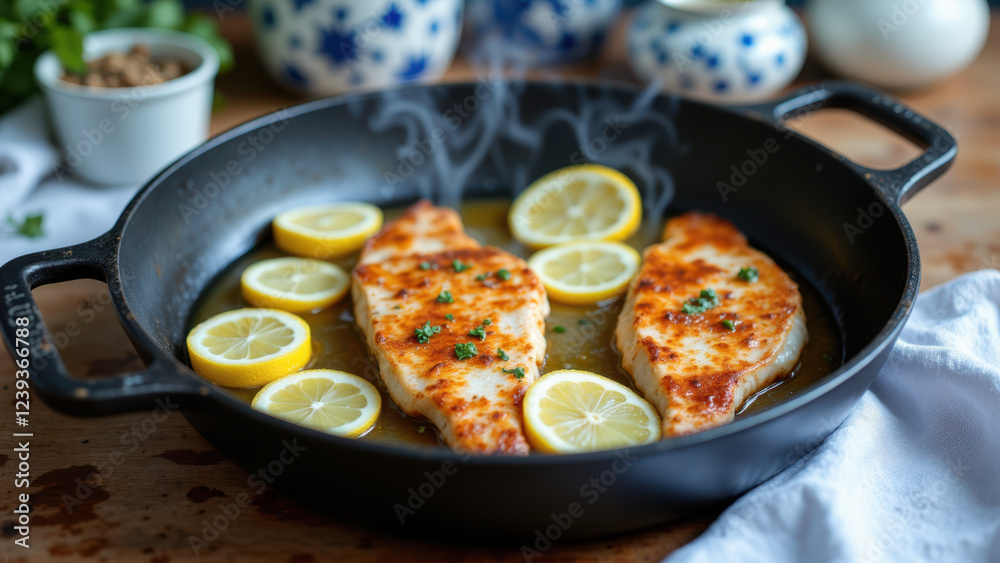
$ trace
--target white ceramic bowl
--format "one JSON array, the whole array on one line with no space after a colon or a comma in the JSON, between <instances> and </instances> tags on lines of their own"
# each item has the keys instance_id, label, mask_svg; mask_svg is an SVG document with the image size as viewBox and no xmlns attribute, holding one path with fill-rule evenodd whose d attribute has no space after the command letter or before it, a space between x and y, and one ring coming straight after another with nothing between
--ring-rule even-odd
<instances>
[{"instance_id":1,"label":"white ceramic bowl","mask_svg":"<svg viewBox=\"0 0 1000 563\"><path fill-rule=\"evenodd\" d=\"M34 72L47 100L51 121L66 161L60 172L70 172L92 183L111 185L141 184L168 164L205 141L208 135L214 83L219 67L219 59L213 47L199 38L185 33L165 30L121 28L89 33L84 40L85 61L98 58L110 52L128 52L136 43L149 46L153 58L170 58L179 60L192 70L185 75L158 85L123 88L98 88L82 86L61 80L63 69L56 56L50 51L41 55L36 62Z\"/></svg>"},{"instance_id":2,"label":"white ceramic bowl","mask_svg":"<svg viewBox=\"0 0 1000 563\"><path fill-rule=\"evenodd\" d=\"M453 59L461 33L463 0L250 0L249 8L259 52L266 68L275 80L290 90L311 95L329 95L362 89L384 88L398 83L434 81L445 72Z\"/></svg>"}]
</instances>

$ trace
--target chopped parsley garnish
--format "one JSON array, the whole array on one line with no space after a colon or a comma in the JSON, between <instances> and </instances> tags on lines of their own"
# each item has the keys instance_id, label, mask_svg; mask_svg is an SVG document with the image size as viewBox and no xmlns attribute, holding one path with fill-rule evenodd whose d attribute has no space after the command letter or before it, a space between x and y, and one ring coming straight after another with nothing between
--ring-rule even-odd
<instances>
[{"instance_id":1,"label":"chopped parsley garnish","mask_svg":"<svg viewBox=\"0 0 1000 563\"><path fill-rule=\"evenodd\" d=\"M523 367L516 367L513 369L502 369L501 371L504 373L514 375L518 379L524 378L525 374Z\"/></svg>"},{"instance_id":2,"label":"chopped parsley garnish","mask_svg":"<svg viewBox=\"0 0 1000 563\"><path fill-rule=\"evenodd\" d=\"M722 321L722 325L730 331L735 331L735 325L731 320L727 319Z\"/></svg>"},{"instance_id":3,"label":"chopped parsley garnish","mask_svg":"<svg viewBox=\"0 0 1000 563\"><path fill-rule=\"evenodd\" d=\"M456 273L459 273L471 268L471 265L462 264L458 259L454 259L452 263L453 268Z\"/></svg>"},{"instance_id":4,"label":"chopped parsley garnish","mask_svg":"<svg viewBox=\"0 0 1000 563\"><path fill-rule=\"evenodd\" d=\"M425 261L420 263L419 268L424 271L432 269L437 269L436 266L438 265Z\"/></svg>"},{"instance_id":5,"label":"chopped parsley garnish","mask_svg":"<svg viewBox=\"0 0 1000 563\"><path fill-rule=\"evenodd\" d=\"M492 272L486 272L481 274L477 275L475 279L478 281L484 281L492 275Z\"/></svg>"},{"instance_id":6,"label":"chopped parsley garnish","mask_svg":"<svg viewBox=\"0 0 1000 563\"><path fill-rule=\"evenodd\" d=\"M482 324L487 326L492 324L492 320L488 318L486 320L485 318Z\"/></svg>"},{"instance_id":7,"label":"chopped parsley garnish","mask_svg":"<svg viewBox=\"0 0 1000 563\"><path fill-rule=\"evenodd\" d=\"M400 305L396 305L394 308L394 309L398 310L404 308Z\"/></svg>"},{"instance_id":8,"label":"chopped parsley garnish","mask_svg":"<svg viewBox=\"0 0 1000 563\"><path fill-rule=\"evenodd\" d=\"M689 315L700 314L718 305L719 301L718 296L712 288L708 288L701 290L699 297L690 299L682 306L682 312Z\"/></svg>"},{"instance_id":9,"label":"chopped parsley garnish","mask_svg":"<svg viewBox=\"0 0 1000 563\"><path fill-rule=\"evenodd\" d=\"M454 303L454 299L450 291L442 291L437 298L437 301L441 303Z\"/></svg>"},{"instance_id":10,"label":"chopped parsley garnish","mask_svg":"<svg viewBox=\"0 0 1000 563\"><path fill-rule=\"evenodd\" d=\"M421 434L423 434L426 430L426 426L422 425L421 425L417 428L417 432Z\"/></svg>"},{"instance_id":11,"label":"chopped parsley garnish","mask_svg":"<svg viewBox=\"0 0 1000 563\"><path fill-rule=\"evenodd\" d=\"M510 359L509 355L501 348L497 348L497 354L500 358L501 360L506 361Z\"/></svg>"},{"instance_id":12,"label":"chopped parsley garnish","mask_svg":"<svg viewBox=\"0 0 1000 563\"><path fill-rule=\"evenodd\" d=\"M741 268L738 274L738 278L749 283L753 283L759 280L759 272L757 268L753 267L745 267Z\"/></svg>"},{"instance_id":13,"label":"chopped parsley garnish","mask_svg":"<svg viewBox=\"0 0 1000 563\"><path fill-rule=\"evenodd\" d=\"M557 325L552 328L553 332L558 333L564 333L566 332L566 328L560 325Z\"/></svg>"},{"instance_id":14,"label":"chopped parsley garnish","mask_svg":"<svg viewBox=\"0 0 1000 563\"><path fill-rule=\"evenodd\" d=\"M440 326L432 326L428 320L422 328L415 329L414 334L419 343L427 343L431 337L440 332L441 328Z\"/></svg>"},{"instance_id":15,"label":"chopped parsley garnish","mask_svg":"<svg viewBox=\"0 0 1000 563\"><path fill-rule=\"evenodd\" d=\"M500 269L496 274L499 279L503 281L504 281L508 280L511 276L511 272L506 269Z\"/></svg>"},{"instance_id":16,"label":"chopped parsley garnish","mask_svg":"<svg viewBox=\"0 0 1000 563\"><path fill-rule=\"evenodd\" d=\"M486 336L486 332L483 326L479 326L469 331L468 335L473 337L477 337L481 339L481 340L485 340Z\"/></svg>"},{"instance_id":17,"label":"chopped parsley garnish","mask_svg":"<svg viewBox=\"0 0 1000 563\"><path fill-rule=\"evenodd\" d=\"M455 354L459 360L465 360L474 357L479 353L474 343L468 342L470 343L455 343Z\"/></svg>"},{"instance_id":18,"label":"chopped parsley garnish","mask_svg":"<svg viewBox=\"0 0 1000 563\"><path fill-rule=\"evenodd\" d=\"M577 323L580 325L585 325L590 324L590 321L589 320L585 318L580 318L582 319L578 319Z\"/></svg>"},{"instance_id":19,"label":"chopped parsley garnish","mask_svg":"<svg viewBox=\"0 0 1000 563\"><path fill-rule=\"evenodd\" d=\"M454 321L454 315L449 313L450 314L446 314L445 317L448 321Z\"/></svg>"}]
</instances>

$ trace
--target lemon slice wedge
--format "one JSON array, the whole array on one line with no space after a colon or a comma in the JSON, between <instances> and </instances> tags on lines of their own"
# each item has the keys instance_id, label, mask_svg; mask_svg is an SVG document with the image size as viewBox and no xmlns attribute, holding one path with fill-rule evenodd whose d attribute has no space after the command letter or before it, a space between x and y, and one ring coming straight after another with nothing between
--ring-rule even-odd
<instances>
[{"instance_id":1,"label":"lemon slice wedge","mask_svg":"<svg viewBox=\"0 0 1000 563\"><path fill-rule=\"evenodd\" d=\"M597 374L575 370L559 370L543 376L530 387L524 397L523 406L526 434L532 446L543 453L576 453L636 446L657 441L661 435L661 422L654 408L636 393L623 385Z\"/></svg>"},{"instance_id":2,"label":"lemon slice wedge","mask_svg":"<svg viewBox=\"0 0 1000 563\"><path fill-rule=\"evenodd\" d=\"M376 205L360 202L342 202L344 203L316 205L299 208L283 212L276 216L271 224L277 246L285 252L299 256L321 259L337 258L359 250L367 239L381 228L383 220L383 213Z\"/></svg>"},{"instance_id":3,"label":"lemon slice wedge","mask_svg":"<svg viewBox=\"0 0 1000 563\"><path fill-rule=\"evenodd\" d=\"M253 408L300 425L341 436L354 438L362 435L374 426L381 409L381 398L378 391L371 383L353 374L325 369L303 371L274 381L263 387L251 402Z\"/></svg>"},{"instance_id":4,"label":"lemon slice wedge","mask_svg":"<svg viewBox=\"0 0 1000 563\"><path fill-rule=\"evenodd\" d=\"M629 245L614 241L581 241L558 245L539 251L529 258L528 265L540 278L550 297L554 300L569 304L582 305L591 304L623 294L639 269L641 258L638 252Z\"/></svg>"},{"instance_id":5,"label":"lemon slice wedge","mask_svg":"<svg viewBox=\"0 0 1000 563\"><path fill-rule=\"evenodd\" d=\"M247 302L256 307L275 308L294 313L302 313L329 306L341 300L348 292L350 285L350 276L345 270L333 264L317 260L292 257L263 260L253 264L245 269L241 276L242 295Z\"/></svg>"},{"instance_id":6,"label":"lemon slice wedge","mask_svg":"<svg viewBox=\"0 0 1000 563\"><path fill-rule=\"evenodd\" d=\"M531 183L514 201L508 214L508 223L514 237L528 246L541 248L578 239L605 240L623 240L635 232L641 222L641 198L633 181L619 171L598 164L582 164L563 168L545 175Z\"/></svg>"},{"instance_id":7,"label":"lemon slice wedge","mask_svg":"<svg viewBox=\"0 0 1000 563\"><path fill-rule=\"evenodd\" d=\"M304 367L310 359L312 351L309 325L299 317L281 310L248 308L226 312L215 316L195 326L187 336L187 346L192 367L197 373L220 385L241 388L258 387Z\"/></svg>"}]
</instances>

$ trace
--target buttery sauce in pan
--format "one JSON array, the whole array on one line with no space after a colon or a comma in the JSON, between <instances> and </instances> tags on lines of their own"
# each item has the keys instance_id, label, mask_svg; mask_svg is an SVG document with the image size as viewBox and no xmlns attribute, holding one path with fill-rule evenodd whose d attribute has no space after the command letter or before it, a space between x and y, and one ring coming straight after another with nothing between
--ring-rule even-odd
<instances>
[{"instance_id":1,"label":"buttery sauce in pan","mask_svg":"<svg viewBox=\"0 0 1000 563\"><path fill-rule=\"evenodd\" d=\"M362 333L354 321L350 296L332 307L315 313L301 315L311 326L314 351L312 360L306 369L326 368L348 372L364 377L377 386L382 394L383 406L378 422L362 439L404 446L432 446L442 443L432 423L403 415L391 402L378 376L378 369L364 342ZM624 300L622 296L601 306L580 307L551 303L552 311L547 321L548 352L542 373L562 369L580 369L607 376L634 389L630 376L621 368L619 354L611 344L618 314ZM838 328L832 312L817 292L793 270L781 264L799 286L808 320L809 341L794 372L782 380L748 399L737 414L737 419L779 403L810 386L842 363L842 345ZM240 276L244 268L257 261L284 255L271 243L252 251L229 266L204 293L189 320L189 328L216 314L248 306L241 298ZM482 243L502 247L521 257L528 257L531 252L511 237L506 222L509 201L504 200L472 200L463 204L460 212L469 233ZM647 222L627 241L639 250L659 241L662 224L651 225ZM248 404L260 388L228 390ZM334 262L350 272L358 256L353 255ZM385 211L386 222L402 213L401 207ZM554 332L556 326L564 328L564 332Z\"/></svg>"}]
</instances>

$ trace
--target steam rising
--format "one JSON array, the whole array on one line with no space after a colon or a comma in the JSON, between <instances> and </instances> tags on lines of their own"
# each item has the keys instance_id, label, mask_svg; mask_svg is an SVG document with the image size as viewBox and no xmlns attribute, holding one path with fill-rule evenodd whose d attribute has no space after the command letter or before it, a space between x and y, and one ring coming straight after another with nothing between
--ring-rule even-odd
<instances>
[{"instance_id":1,"label":"steam rising","mask_svg":"<svg viewBox=\"0 0 1000 563\"><path fill-rule=\"evenodd\" d=\"M656 110L651 109L661 89L655 82L627 103L615 97L611 87L588 87L580 83L566 89L575 92L576 102L539 111L531 106L533 100L525 95L527 84L524 80L497 80L481 78L476 93L465 99L440 99L446 89L406 89L389 92L378 101L369 121L370 128L377 133L402 127L407 139L395 152L401 161L421 152L421 163L406 177L387 181L382 195L391 195L394 182L405 181L418 187L420 195L457 208L465 189L475 182L483 182L483 172L474 180L475 173L485 166L495 175L489 179L507 187L512 197L541 174L572 163L595 162L623 171L633 179L643 194L644 210L647 217L662 217L674 194L674 182L670 172L653 156L653 148L672 150L678 146L678 135L673 119L678 103L671 97ZM547 139L559 127L570 130L576 146L555 163L550 150L544 162L538 162ZM495 57L491 61L492 76L504 76L504 66L510 74L523 75L524 67L516 61L502 61ZM612 140L608 140L610 127L614 132ZM658 222L648 222L655 229Z\"/></svg>"}]
</instances>

